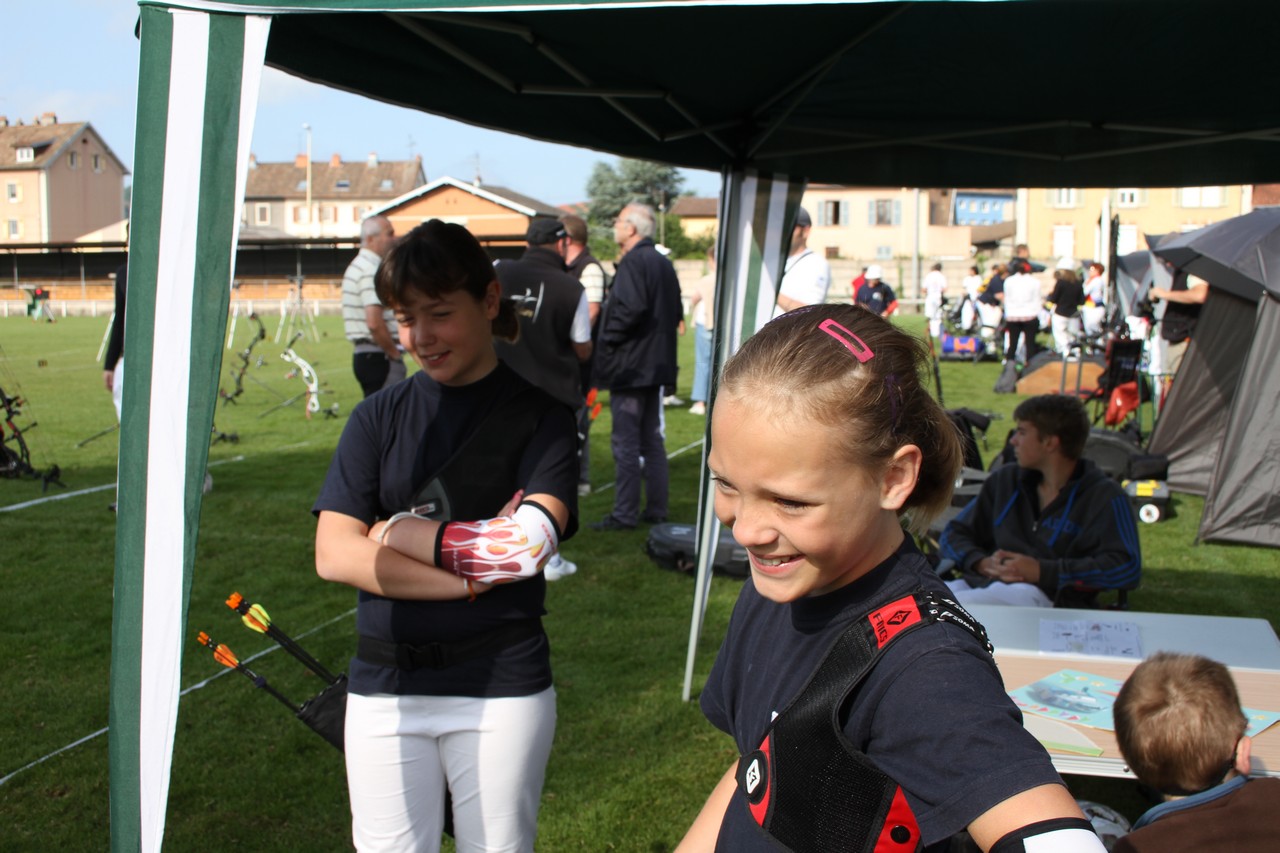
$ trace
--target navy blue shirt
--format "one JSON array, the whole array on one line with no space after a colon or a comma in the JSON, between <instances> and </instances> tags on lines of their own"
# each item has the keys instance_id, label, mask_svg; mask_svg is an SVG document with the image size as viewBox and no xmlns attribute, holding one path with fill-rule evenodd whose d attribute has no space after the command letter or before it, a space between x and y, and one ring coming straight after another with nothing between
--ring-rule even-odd
<instances>
[{"instance_id":1,"label":"navy blue shirt","mask_svg":"<svg viewBox=\"0 0 1280 853\"><path fill-rule=\"evenodd\" d=\"M529 385L501 362L497 368L481 380L463 387L440 386L423 371L369 397L356 406L345 429L312 512L335 511L371 524L408 508L415 495L498 405ZM496 586L473 601L412 601L393 599L361 591L358 597L357 626L359 634L394 643L453 642L488 631L512 621L544 615L545 579L540 575L529 580ZM424 669L405 671L352 659L349 674L351 692L483 697L531 695L551 686L549 652L545 635L523 641L495 655L464 662L443 670ZM545 412L520 456L517 481L509 489L554 495L570 508L570 521L560 540L568 539L576 530L577 442L574 415L567 407L554 404Z\"/></svg>"},{"instance_id":2,"label":"navy blue shirt","mask_svg":"<svg viewBox=\"0 0 1280 853\"><path fill-rule=\"evenodd\" d=\"M1007 695L993 660L974 636L955 624L939 623L897 637L851 697L849 715L843 729L852 744L902 787L927 846L944 842L994 805L1026 789L1061 781L1043 747L1021 726L1021 715ZM700 701L708 720L734 737L740 755L758 748L775 713L780 713L807 682L835 640L851 623L874 608L924 588L952 597L908 538L894 555L857 581L829 593L782 605L763 598L748 579L735 607L726 637ZM777 850L752 818L740 788L733 795L720 830L716 851L739 853Z\"/></svg>"}]
</instances>

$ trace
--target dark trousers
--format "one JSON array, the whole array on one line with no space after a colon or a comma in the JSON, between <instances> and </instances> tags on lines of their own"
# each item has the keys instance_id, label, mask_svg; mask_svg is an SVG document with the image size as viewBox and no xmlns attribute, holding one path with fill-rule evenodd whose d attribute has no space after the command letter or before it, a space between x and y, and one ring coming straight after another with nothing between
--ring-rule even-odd
<instances>
[{"instance_id":1,"label":"dark trousers","mask_svg":"<svg viewBox=\"0 0 1280 853\"><path fill-rule=\"evenodd\" d=\"M387 385L405 378L405 367L403 360L393 363L381 350L372 352L356 352L353 356L353 370L366 398ZM393 377L393 366L396 370Z\"/></svg>"},{"instance_id":2,"label":"dark trousers","mask_svg":"<svg viewBox=\"0 0 1280 853\"><path fill-rule=\"evenodd\" d=\"M1020 336L1026 335L1026 361L1030 362L1031 358L1036 354L1037 350L1035 339L1039 329L1039 318L1033 318L1028 320L1006 321L1006 330L1009 337L1009 342L1006 354L1006 359L1011 361L1015 360Z\"/></svg>"},{"instance_id":3,"label":"dark trousers","mask_svg":"<svg viewBox=\"0 0 1280 853\"><path fill-rule=\"evenodd\" d=\"M612 515L619 523L634 525L640 520L640 501L642 478L646 497L645 520L665 519L668 509L668 466L662 429L662 388L658 386L610 391L610 407L612 418L611 446L616 468L616 498Z\"/></svg>"}]
</instances>

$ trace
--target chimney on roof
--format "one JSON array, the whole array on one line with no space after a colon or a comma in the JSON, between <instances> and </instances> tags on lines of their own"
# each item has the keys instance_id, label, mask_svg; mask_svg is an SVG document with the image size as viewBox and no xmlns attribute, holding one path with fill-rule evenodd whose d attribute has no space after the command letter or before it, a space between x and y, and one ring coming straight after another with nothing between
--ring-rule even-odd
<instances>
[{"instance_id":1,"label":"chimney on roof","mask_svg":"<svg viewBox=\"0 0 1280 853\"><path fill-rule=\"evenodd\" d=\"M304 152L296 155L295 160L295 168L305 169L308 165L307 160L307 156Z\"/></svg>"},{"instance_id":2,"label":"chimney on roof","mask_svg":"<svg viewBox=\"0 0 1280 853\"><path fill-rule=\"evenodd\" d=\"M257 162L256 154L251 152L249 156L249 168L252 169L257 168L258 163Z\"/></svg>"},{"instance_id":3,"label":"chimney on roof","mask_svg":"<svg viewBox=\"0 0 1280 853\"><path fill-rule=\"evenodd\" d=\"M57 117L55 113L51 112L45 112L32 123L43 126L45 126L57 124Z\"/></svg>"},{"instance_id":4,"label":"chimney on roof","mask_svg":"<svg viewBox=\"0 0 1280 853\"><path fill-rule=\"evenodd\" d=\"M336 153L331 155L330 163L329 164L331 168L337 168L341 166L342 162L340 154Z\"/></svg>"},{"instance_id":5,"label":"chimney on roof","mask_svg":"<svg viewBox=\"0 0 1280 853\"><path fill-rule=\"evenodd\" d=\"M370 152L367 158L367 166L371 168L378 166L378 157L376 152Z\"/></svg>"}]
</instances>

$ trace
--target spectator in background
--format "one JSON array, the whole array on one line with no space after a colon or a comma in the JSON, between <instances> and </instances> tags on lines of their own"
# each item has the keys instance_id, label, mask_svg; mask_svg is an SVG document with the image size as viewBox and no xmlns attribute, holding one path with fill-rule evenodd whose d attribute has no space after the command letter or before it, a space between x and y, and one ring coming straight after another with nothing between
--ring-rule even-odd
<instances>
[{"instance_id":1,"label":"spectator in background","mask_svg":"<svg viewBox=\"0 0 1280 853\"><path fill-rule=\"evenodd\" d=\"M690 302L695 332L695 370L691 398L693 402L689 410L691 414L703 415L707 413L706 403L709 395L712 353L712 335L715 319L714 300L716 277L716 267L715 248L714 244L707 249L708 272L694 284Z\"/></svg>"},{"instance_id":2,"label":"spectator in background","mask_svg":"<svg viewBox=\"0 0 1280 853\"><path fill-rule=\"evenodd\" d=\"M942 263L934 263L923 281L924 299L924 312L929 324L930 333L933 338L940 338L942 329L942 305L947 283L946 277L942 272Z\"/></svg>"},{"instance_id":3,"label":"spectator in background","mask_svg":"<svg viewBox=\"0 0 1280 853\"><path fill-rule=\"evenodd\" d=\"M127 262L121 265L115 273L114 292L114 310L107 349L104 360L104 386L111 393L118 421L122 419L122 412L124 332L127 291L128 266Z\"/></svg>"},{"instance_id":4,"label":"spectator in background","mask_svg":"<svg viewBox=\"0 0 1280 853\"><path fill-rule=\"evenodd\" d=\"M587 301L593 342L597 339L599 329L598 320L601 308L607 294L609 278L600 262L593 256L588 247L589 231L586 222L576 215L567 215L560 218L568 236L564 254L566 268L583 286ZM580 466L578 492L581 497L590 494L590 429L592 422L592 407L589 402L579 411L578 424L580 440ZM581 389L590 398L595 387L593 373L594 355L581 363Z\"/></svg>"},{"instance_id":5,"label":"spectator in background","mask_svg":"<svg viewBox=\"0 0 1280 853\"><path fill-rule=\"evenodd\" d=\"M1081 458L1091 427L1083 404L1073 396L1052 394L1027 398L1015 410L1016 429L1011 440L1017 464L997 467L985 481L979 494L947 525L940 540L940 553L965 573L961 579L947 582L961 604L983 604L1092 606L1092 597L1101 589L1132 589L1141 575L1141 555L1136 525L1128 499L1119 484L1105 476L1092 461Z\"/></svg>"},{"instance_id":6,"label":"spectator in background","mask_svg":"<svg viewBox=\"0 0 1280 853\"><path fill-rule=\"evenodd\" d=\"M1089 264L1088 269L1088 276L1083 286L1086 303L1092 307L1105 307L1107 281L1105 274L1105 265L1096 261Z\"/></svg>"},{"instance_id":7,"label":"spectator in background","mask_svg":"<svg viewBox=\"0 0 1280 853\"><path fill-rule=\"evenodd\" d=\"M383 307L378 299L374 284L374 277L382 260L395 244L394 226L383 216L370 216L361 223L361 249L347 268L342 285L342 313L346 337L353 345L353 371L366 397L405 378L407 371L397 339L398 330L393 312Z\"/></svg>"},{"instance_id":8,"label":"spectator in background","mask_svg":"<svg viewBox=\"0 0 1280 853\"><path fill-rule=\"evenodd\" d=\"M811 216L802 206L798 211L790 246L790 254L785 263L773 316L777 317L783 313L807 305L825 303L830 281L830 268L825 260L808 247L807 242L812 226Z\"/></svg>"},{"instance_id":9,"label":"spectator in background","mask_svg":"<svg viewBox=\"0 0 1280 853\"><path fill-rule=\"evenodd\" d=\"M1037 352L1036 336L1039 330L1042 301L1039 280L1031 275L1029 262L1015 258L1009 265L1012 273L1004 282L1001 303L1003 308L1008 341L1005 357L1008 362L1017 362L1020 342L1025 339L1025 345L1022 362L1029 362Z\"/></svg>"},{"instance_id":10,"label":"spectator in background","mask_svg":"<svg viewBox=\"0 0 1280 853\"><path fill-rule=\"evenodd\" d=\"M962 285L965 295L965 301L961 307L960 320L961 328L967 332L972 331L978 318L978 299L981 294L983 283L979 267L975 265L969 268L969 273L962 281Z\"/></svg>"},{"instance_id":11,"label":"spectator in background","mask_svg":"<svg viewBox=\"0 0 1280 853\"><path fill-rule=\"evenodd\" d=\"M860 271L859 275L852 280L851 285L851 301L855 301L857 293L866 282L867 267L863 266Z\"/></svg>"},{"instance_id":12,"label":"spectator in background","mask_svg":"<svg viewBox=\"0 0 1280 853\"><path fill-rule=\"evenodd\" d=\"M1153 299L1165 300L1167 304L1161 323L1161 337L1165 344L1165 353L1163 362L1165 375L1171 377L1176 374L1192 337L1202 308L1209 295L1209 284L1203 279L1189 275L1181 270L1175 270L1172 287L1168 288L1150 287L1149 296Z\"/></svg>"},{"instance_id":13,"label":"spectator in background","mask_svg":"<svg viewBox=\"0 0 1280 853\"><path fill-rule=\"evenodd\" d=\"M664 385L675 386L677 364L676 341L684 317L679 282L671 262L657 250L652 238L655 228L654 210L646 204L632 203L623 208L614 223L614 236L623 254L616 267L616 274L600 316L600 331L595 363L598 384L609 389L612 420L611 447L615 462L617 482L614 510L590 527L601 532L633 529L640 520L655 524L666 520L668 508L668 467L665 449L662 402ZM647 504L642 516L640 509L642 480Z\"/></svg>"},{"instance_id":14,"label":"spectator in background","mask_svg":"<svg viewBox=\"0 0 1280 853\"><path fill-rule=\"evenodd\" d=\"M1084 300L1084 292L1077 273L1075 260L1066 256L1058 260L1053 274L1055 283L1047 301L1054 306L1051 321L1052 334L1057 352L1065 356L1069 353L1074 338L1079 336L1083 331L1079 310Z\"/></svg>"},{"instance_id":15,"label":"spectator in background","mask_svg":"<svg viewBox=\"0 0 1280 853\"><path fill-rule=\"evenodd\" d=\"M990 275L976 302L982 326L992 329L998 329L1003 321L1002 303L1004 288L1004 280L1008 272L1008 266L1002 263L992 264Z\"/></svg>"},{"instance_id":16,"label":"spectator in background","mask_svg":"<svg viewBox=\"0 0 1280 853\"><path fill-rule=\"evenodd\" d=\"M883 272L881 266L874 263L867 268L867 281L855 296L855 303L864 307L883 317L887 317L896 311L898 304L896 297L891 287L882 280Z\"/></svg>"},{"instance_id":17,"label":"spectator in background","mask_svg":"<svg viewBox=\"0 0 1280 853\"><path fill-rule=\"evenodd\" d=\"M1280 810L1280 778L1250 779L1251 743L1236 686L1226 666L1202 656L1157 652L1136 667L1119 692L1113 710L1117 743L1122 755L1139 782L1159 792L1166 801L1145 812L1114 848L1115 853L1190 853L1208 850L1228 850L1234 853L1270 853L1277 848L1276 815Z\"/></svg>"}]
</instances>

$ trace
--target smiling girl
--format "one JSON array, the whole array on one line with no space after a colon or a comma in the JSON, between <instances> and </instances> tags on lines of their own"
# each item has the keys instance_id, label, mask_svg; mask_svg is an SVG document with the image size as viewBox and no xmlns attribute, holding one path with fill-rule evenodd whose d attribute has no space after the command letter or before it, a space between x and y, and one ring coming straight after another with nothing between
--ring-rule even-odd
<instances>
[{"instance_id":1,"label":"smiling girl","mask_svg":"<svg viewBox=\"0 0 1280 853\"><path fill-rule=\"evenodd\" d=\"M967 828L983 851L1102 851L1102 846L1054 770L1046 752L1022 727L1019 713L1006 694L981 627L954 603L902 526L922 529L947 504L962 457L957 433L918 379L928 356L921 342L859 306L824 305L795 310L766 325L726 364L714 407L708 464L715 483L715 513L747 550L751 570L700 703L711 723L734 736L740 757L717 786L677 852L790 850L798 852L945 849L951 836Z\"/></svg>"},{"instance_id":2,"label":"smiling girl","mask_svg":"<svg viewBox=\"0 0 1280 853\"><path fill-rule=\"evenodd\" d=\"M317 514L316 565L320 577L358 589L358 654L351 660L345 750L355 846L361 851L437 851L443 828L446 784L452 795L454 830L458 851L533 851L539 798L556 721L547 638L541 626L546 586L541 571L559 543L576 530L577 441L574 414L498 361L493 336L514 338L519 324L511 304L502 300L491 262L473 236L460 226L432 220L416 228L385 257L375 279L379 300L395 309L401 344L417 358L424 370L367 398L352 411L313 511Z\"/></svg>"}]
</instances>

